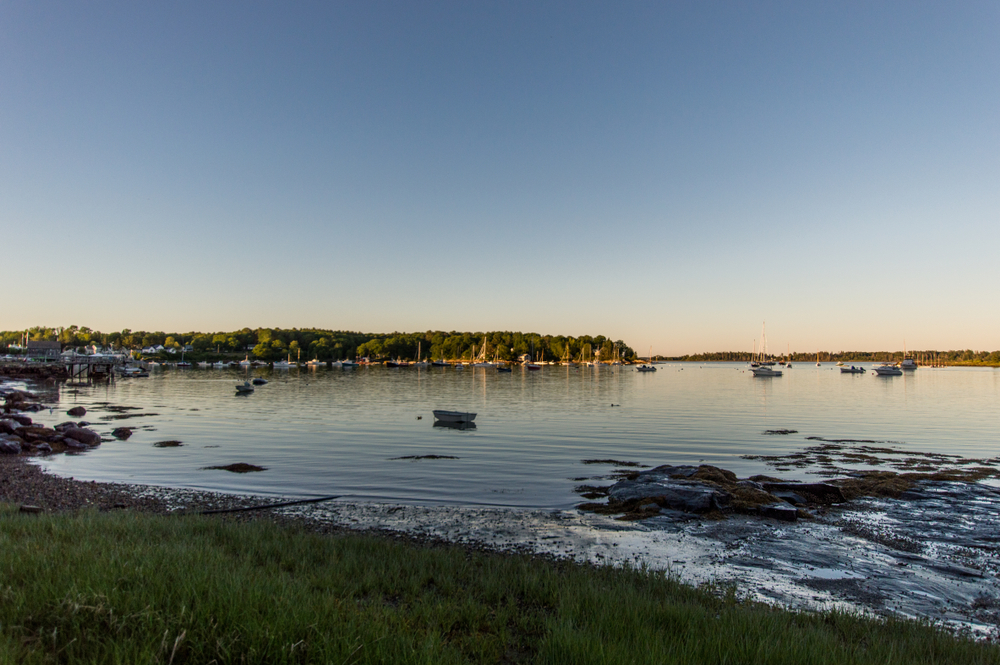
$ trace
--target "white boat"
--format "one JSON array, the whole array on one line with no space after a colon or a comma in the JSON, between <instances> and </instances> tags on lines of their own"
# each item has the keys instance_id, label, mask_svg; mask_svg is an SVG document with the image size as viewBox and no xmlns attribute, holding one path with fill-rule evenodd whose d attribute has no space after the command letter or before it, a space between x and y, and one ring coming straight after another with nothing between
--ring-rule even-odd
<instances>
[{"instance_id":1,"label":"white boat","mask_svg":"<svg viewBox=\"0 0 1000 665\"><path fill-rule=\"evenodd\" d=\"M239 362L239 365L244 366L250 366L253 362L249 360L248 355L248 353L244 360Z\"/></svg>"},{"instance_id":2,"label":"white boat","mask_svg":"<svg viewBox=\"0 0 1000 665\"><path fill-rule=\"evenodd\" d=\"M885 363L874 368L877 375L882 376L898 376L903 374L902 370L897 366L889 363Z\"/></svg>"},{"instance_id":3,"label":"white boat","mask_svg":"<svg viewBox=\"0 0 1000 665\"><path fill-rule=\"evenodd\" d=\"M755 377L777 377L782 376L782 371L774 369L770 366L760 366L758 367L752 367L751 371Z\"/></svg>"},{"instance_id":4,"label":"white boat","mask_svg":"<svg viewBox=\"0 0 1000 665\"><path fill-rule=\"evenodd\" d=\"M213 363L212 367L217 368L228 368L229 364L227 362L223 361L220 361Z\"/></svg>"},{"instance_id":5,"label":"white boat","mask_svg":"<svg viewBox=\"0 0 1000 665\"><path fill-rule=\"evenodd\" d=\"M205 368L209 367L213 364L207 361L201 361L196 364L200 367Z\"/></svg>"},{"instance_id":6,"label":"white boat","mask_svg":"<svg viewBox=\"0 0 1000 665\"><path fill-rule=\"evenodd\" d=\"M476 413L463 412L439 410L435 410L432 412L436 420L437 419L443 422L462 423L470 423L474 421L476 417Z\"/></svg>"},{"instance_id":7,"label":"white boat","mask_svg":"<svg viewBox=\"0 0 1000 665\"><path fill-rule=\"evenodd\" d=\"M292 367L297 365L297 363L292 363L290 359L290 352L287 356L286 360L282 360L276 361L271 366L276 369L288 369Z\"/></svg>"},{"instance_id":8,"label":"white boat","mask_svg":"<svg viewBox=\"0 0 1000 665\"><path fill-rule=\"evenodd\" d=\"M904 352L903 359L900 365L900 369L908 371L912 371L917 369L917 365L915 359L906 357L906 351L905 340L904 343Z\"/></svg>"},{"instance_id":9,"label":"white boat","mask_svg":"<svg viewBox=\"0 0 1000 665\"><path fill-rule=\"evenodd\" d=\"M238 384L235 386L237 394L243 394L250 393L254 392L254 388L249 381L245 381L243 384Z\"/></svg>"},{"instance_id":10,"label":"white boat","mask_svg":"<svg viewBox=\"0 0 1000 665\"><path fill-rule=\"evenodd\" d=\"M312 367L317 367L325 365L325 361L319 361L318 358L317 358L307 362L306 365Z\"/></svg>"}]
</instances>

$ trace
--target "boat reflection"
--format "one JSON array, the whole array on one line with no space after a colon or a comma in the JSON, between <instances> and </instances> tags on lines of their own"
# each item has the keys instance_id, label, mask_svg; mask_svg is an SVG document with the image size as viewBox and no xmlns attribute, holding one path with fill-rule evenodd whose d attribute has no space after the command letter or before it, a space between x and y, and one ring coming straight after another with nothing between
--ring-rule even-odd
<instances>
[{"instance_id":1,"label":"boat reflection","mask_svg":"<svg viewBox=\"0 0 1000 665\"><path fill-rule=\"evenodd\" d=\"M455 422L436 420L433 424L433 428L445 428L461 430L474 430L478 428L474 422Z\"/></svg>"}]
</instances>

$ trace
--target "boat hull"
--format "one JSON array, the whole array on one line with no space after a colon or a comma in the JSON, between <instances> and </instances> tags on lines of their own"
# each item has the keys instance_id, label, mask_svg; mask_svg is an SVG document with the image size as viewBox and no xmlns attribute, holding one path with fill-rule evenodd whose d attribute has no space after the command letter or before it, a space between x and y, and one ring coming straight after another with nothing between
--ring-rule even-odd
<instances>
[{"instance_id":1,"label":"boat hull","mask_svg":"<svg viewBox=\"0 0 1000 665\"><path fill-rule=\"evenodd\" d=\"M436 419L443 422L458 423L470 423L474 421L476 417L476 413L435 410L434 409L433 414Z\"/></svg>"}]
</instances>

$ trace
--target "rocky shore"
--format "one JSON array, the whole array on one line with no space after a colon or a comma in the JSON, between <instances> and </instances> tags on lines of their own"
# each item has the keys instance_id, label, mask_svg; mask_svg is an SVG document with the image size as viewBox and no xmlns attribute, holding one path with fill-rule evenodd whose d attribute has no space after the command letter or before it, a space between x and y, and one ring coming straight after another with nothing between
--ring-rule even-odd
<instances>
[{"instance_id":1,"label":"rocky shore","mask_svg":"<svg viewBox=\"0 0 1000 665\"><path fill-rule=\"evenodd\" d=\"M381 533L419 545L453 543L464 547L570 559L600 565L633 565L669 570L688 583L732 587L742 596L797 609L844 609L874 614L897 614L936 622L989 639L1000 637L1000 546L993 531L1000 520L1000 489L986 482L999 476L1000 459L977 460L891 449L878 441L820 440L803 452L764 460L778 470L808 463L824 468L829 480L800 484L762 475L742 479L720 467L664 465L640 470L638 464L613 460L583 460L615 467L608 485L579 485L576 491L589 501L576 510L554 511L474 507L442 507L339 502L223 514L224 519L267 519L322 533L355 530ZM82 406L65 412L71 419L50 428L37 426L29 414L51 408L29 391L4 389L0 431L0 500L30 513L92 509L101 511L132 510L161 515L258 507L281 501L280 497L249 496L112 483L86 482L47 474L30 457L87 450L101 444L101 436L88 426ZM897 470L859 471L849 465L875 460ZM126 440L133 429L118 426L111 435ZM232 471L259 471L236 464Z\"/></svg>"}]
</instances>

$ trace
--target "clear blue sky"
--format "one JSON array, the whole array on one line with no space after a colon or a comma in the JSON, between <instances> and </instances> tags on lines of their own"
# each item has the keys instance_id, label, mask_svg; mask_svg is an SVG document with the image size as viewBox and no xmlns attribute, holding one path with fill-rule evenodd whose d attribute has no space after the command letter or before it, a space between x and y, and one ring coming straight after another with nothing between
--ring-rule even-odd
<instances>
[{"instance_id":1,"label":"clear blue sky","mask_svg":"<svg viewBox=\"0 0 1000 665\"><path fill-rule=\"evenodd\" d=\"M227 330L245 326L318 327L372 331L444 329L606 334L661 354L750 348L766 319L771 350L866 349L1000 347L1000 2L949 3L578 2L118 3L7 2L0 4L0 262L0 329L78 324L104 330Z\"/></svg>"}]
</instances>

